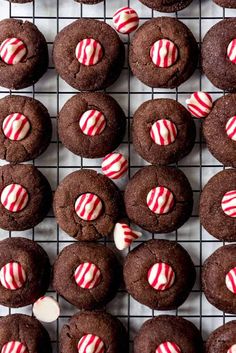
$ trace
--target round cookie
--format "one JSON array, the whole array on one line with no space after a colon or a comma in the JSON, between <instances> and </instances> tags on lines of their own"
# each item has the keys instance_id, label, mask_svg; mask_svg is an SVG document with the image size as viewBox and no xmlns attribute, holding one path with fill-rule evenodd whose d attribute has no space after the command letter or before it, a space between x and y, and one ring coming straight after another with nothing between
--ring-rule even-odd
<instances>
[{"instance_id":1,"label":"round cookie","mask_svg":"<svg viewBox=\"0 0 236 353\"><path fill-rule=\"evenodd\" d=\"M12 238L8 238L0 241L0 304L9 307L20 307L32 304L45 293L48 288L50 279L50 265L48 257L46 253L41 246L31 240L25 238L16 237Z\"/></svg>"},{"instance_id":2,"label":"round cookie","mask_svg":"<svg viewBox=\"0 0 236 353\"><path fill-rule=\"evenodd\" d=\"M183 9L189 5L192 1L192 0L148 0L140 0L143 4L157 11L169 13L170 12L175 12Z\"/></svg>"},{"instance_id":3,"label":"round cookie","mask_svg":"<svg viewBox=\"0 0 236 353\"><path fill-rule=\"evenodd\" d=\"M124 113L119 105L111 96L101 93L81 93L74 96L67 101L59 113L58 128L60 140L69 150L76 154L86 158L97 158L102 157L116 149L122 141L125 132L126 120Z\"/></svg>"},{"instance_id":4,"label":"round cookie","mask_svg":"<svg viewBox=\"0 0 236 353\"><path fill-rule=\"evenodd\" d=\"M222 241L235 241L236 239L236 191L236 173L235 169L228 169L219 172L210 179L205 186L201 194L200 200L199 213L200 221L204 228L213 236Z\"/></svg>"},{"instance_id":5,"label":"round cookie","mask_svg":"<svg viewBox=\"0 0 236 353\"><path fill-rule=\"evenodd\" d=\"M199 331L193 323L181 317L166 315L162 315L145 321L134 340L134 353L149 353L158 352L156 353L165 352L176 352L180 353L184 352L193 353L198 353L203 352L203 342Z\"/></svg>"},{"instance_id":6,"label":"round cookie","mask_svg":"<svg viewBox=\"0 0 236 353\"><path fill-rule=\"evenodd\" d=\"M236 4L235 0L213 0L216 4L222 7L229 8L236 8Z\"/></svg>"},{"instance_id":7,"label":"round cookie","mask_svg":"<svg viewBox=\"0 0 236 353\"><path fill-rule=\"evenodd\" d=\"M228 353L232 353L235 351L236 345L236 320L228 322L227 323L219 327L210 334L206 343L206 353L219 353L223 352Z\"/></svg>"},{"instance_id":8,"label":"round cookie","mask_svg":"<svg viewBox=\"0 0 236 353\"><path fill-rule=\"evenodd\" d=\"M61 78L74 88L83 91L91 91L104 89L113 84L120 75L124 62L125 51L123 43L113 28L104 22L93 19L79 19L67 26L58 33L54 42L53 53L53 58L56 69Z\"/></svg>"},{"instance_id":9,"label":"round cookie","mask_svg":"<svg viewBox=\"0 0 236 353\"><path fill-rule=\"evenodd\" d=\"M91 5L96 4L103 1L104 0L75 0L75 1L83 4L87 4Z\"/></svg>"},{"instance_id":10,"label":"round cookie","mask_svg":"<svg viewBox=\"0 0 236 353\"><path fill-rule=\"evenodd\" d=\"M213 156L226 166L236 167L235 155L236 153L236 136L235 132L236 126L236 94L229 94L218 99L214 104L213 110L209 114L204 121L203 127L203 131L206 142L209 149Z\"/></svg>"},{"instance_id":11,"label":"round cookie","mask_svg":"<svg viewBox=\"0 0 236 353\"><path fill-rule=\"evenodd\" d=\"M126 186L124 198L127 215L131 221L144 229L154 233L166 233L174 231L185 223L191 215L193 204L193 195L191 187L186 177L183 172L175 168L169 167L146 166L139 170L131 179Z\"/></svg>"},{"instance_id":12,"label":"round cookie","mask_svg":"<svg viewBox=\"0 0 236 353\"><path fill-rule=\"evenodd\" d=\"M135 113L133 119L132 132L134 148L144 159L152 164L156 164L163 165L177 162L191 151L194 146L196 131L194 122L189 112L179 103L171 99L156 99L147 101L141 105Z\"/></svg>"},{"instance_id":13,"label":"round cookie","mask_svg":"<svg viewBox=\"0 0 236 353\"><path fill-rule=\"evenodd\" d=\"M52 195L50 186L47 180L41 172L37 168L32 165L21 164L13 165L8 164L1 167L0 168L0 227L6 230L16 231L25 230L34 227L45 218L51 206L51 201Z\"/></svg>"},{"instance_id":14,"label":"round cookie","mask_svg":"<svg viewBox=\"0 0 236 353\"><path fill-rule=\"evenodd\" d=\"M11 95L0 99L0 158L13 163L18 163L34 159L43 153L50 143L52 132L52 126L50 117L46 108L37 100L29 97L17 95Z\"/></svg>"},{"instance_id":15,"label":"round cookie","mask_svg":"<svg viewBox=\"0 0 236 353\"><path fill-rule=\"evenodd\" d=\"M177 243L173 241L163 240L151 240L141 244L129 253L125 260L124 267L124 279L127 291L132 297L142 304L156 310L172 310L182 305L187 298L195 282L196 276L194 265L189 255L185 249Z\"/></svg>"},{"instance_id":16,"label":"round cookie","mask_svg":"<svg viewBox=\"0 0 236 353\"><path fill-rule=\"evenodd\" d=\"M21 89L32 85L40 79L47 70L48 64L48 50L46 41L43 35L33 23L16 19L5 19L0 22L0 86L11 89Z\"/></svg>"},{"instance_id":17,"label":"round cookie","mask_svg":"<svg viewBox=\"0 0 236 353\"><path fill-rule=\"evenodd\" d=\"M229 18L221 21L217 23L208 31L203 40L201 52L202 56L202 67L204 72L213 85L223 90L234 91L236 90L236 64L234 51L233 49L234 45L234 41L236 41L236 18Z\"/></svg>"},{"instance_id":18,"label":"round cookie","mask_svg":"<svg viewBox=\"0 0 236 353\"><path fill-rule=\"evenodd\" d=\"M112 181L105 176L93 170L84 169L70 174L65 177L56 190L54 198L54 212L59 226L68 234L76 239L81 241L96 240L110 234L114 227L116 222L123 217L123 200L120 191Z\"/></svg>"},{"instance_id":19,"label":"round cookie","mask_svg":"<svg viewBox=\"0 0 236 353\"><path fill-rule=\"evenodd\" d=\"M158 88L173 88L177 87L188 79L193 73L197 66L198 58L198 49L196 40L190 30L181 22L175 18L167 17L160 17L146 21L135 33L130 46L129 57L129 61L132 72L138 79L148 86Z\"/></svg>"},{"instance_id":20,"label":"round cookie","mask_svg":"<svg viewBox=\"0 0 236 353\"><path fill-rule=\"evenodd\" d=\"M86 351L90 351L90 349L94 343L99 346L102 352L117 353L128 353L128 338L124 326L118 319L107 313L98 311L88 312L84 311L76 314L70 319L68 323L63 326L60 336L60 353L72 353L76 352L81 353Z\"/></svg>"},{"instance_id":21,"label":"round cookie","mask_svg":"<svg viewBox=\"0 0 236 353\"><path fill-rule=\"evenodd\" d=\"M27 315L19 314L13 314L0 318L0 352L24 352L47 353L52 353L50 338L48 333L42 324L36 319Z\"/></svg>"},{"instance_id":22,"label":"round cookie","mask_svg":"<svg viewBox=\"0 0 236 353\"><path fill-rule=\"evenodd\" d=\"M113 299L119 287L121 279L121 271L119 262L112 250L105 246L95 243L77 242L63 249L58 256L54 265L53 286L56 291L69 302L78 308L81 309L91 310L104 305Z\"/></svg>"}]
</instances>

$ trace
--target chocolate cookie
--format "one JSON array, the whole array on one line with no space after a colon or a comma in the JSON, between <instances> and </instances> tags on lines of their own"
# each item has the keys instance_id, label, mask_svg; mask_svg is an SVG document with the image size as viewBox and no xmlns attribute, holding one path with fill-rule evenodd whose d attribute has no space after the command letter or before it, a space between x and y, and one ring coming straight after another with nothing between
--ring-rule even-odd
<instances>
[{"instance_id":1,"label":"chocolate cookie","mask_svg":"<svg viewBox=\"0 0 236 353\"><path fill-rule=\"evenodd\" d=\"M27 315L19 314L14 314L0 318L0 352L23 352L46 353L51 353L52 351L50 340L48 333L41 323L36 319Z\"/></svg>"},{"instance_id":2,"label":"chocolate cookie","mask_svg":"<svg viewBox=\"0 0 236 353\"><path fill-rule=\"evenodd\" d=\"M37 100L26 96L12 95L0 99L0 126L2 127L0 131L0 158L15 163L27 161L35 158L44 152L50 143L52 132L52 126L50 117L46 108Z\"/></svg>"},{"instance_id":3,"label":"chocolate cookie","mask_svg":"<svg viewBox=\"0 0 236 353\"><path fill-rule=\"evenodd\" d=\"M135 338L134 343L134 353L151 353L155 352L160 353L169 352L178 353L182 352L195 353L199 353L203 352L203 344L200 332L199 331L192 322L189 321L180 317L173 316L167 315L163 315L147 320L142 326L138 334Z\"/></svg>"},{"instance_id":4,"label":"chocolate cookie","mask_svg":"<svg viewBox=\"0 0 236 353\"><path fill-rule=\"evenodd\" d=\"M216 4L222 7L231 8L236 8L236 1L234 0L213 0Z\"/></svg>"},{"instance_id":5,"label":"chocolate cookie","mask_svg":"<svg viewBox=\"0 0 236 353\"><path fill-rule=\"evenodd\" d=\"M220 352L232 353L235 351L236 347L236 320L232 321L230 321L213 331L209 337L206 343L206 353L222 353Z\"/></svg>"},{"instance_id":6,"label":"chocolate cookie","mask_svg":"<svg viewBox=\"0 0 236 353\"><path fill-rule=\"evenodd\" d=\"M196 68L198 60L198 49L196 41L190 30L181 22L175 18L165 17L158 17L145 22L135 33L130 46L129 57L129 61L132 72L141 81L145 84L151 87L175 88L187 80L193 73Z\"/></svg>"},{"instance_id":7,"label":"chocolate cookie","mask_svg":"<svg viewBox=\"0 0 236 353\"><path fill-rule=\"evenodd\" d=\"M112 97L102 93L81 93L69 99L60 111L58 123L59 136L63 144L71 151L76 154L86 158L97 158L102 157L116 149L122 141L125 132L126 120L124 113L119 105Z\"/></svg>"},{"instance_id":8,"label":"chocolate cookie","mask_svg":"<svg viewBox=\"0 0 236 353\"><path fill-rule=\"evenodd\" d=\"M51 189L47 180L41 172L37 168L32 165L21 164L13 165L8 164L0 167L0 227L7 230L17 231L24 230L34 227L44 219L48 212L51 206Z\"/></svg>"},{"instance_id":9,"label":"chocolate cookie","mask_svg":"<svg viewBox=\"0 0 236 353\"><path fill-rule=\"evenodd\" d=\"M192 1L193 0L140 0L143 4L157 11L169 13L170 12L175 12L183 9L189 5Z\"/></svg>"},{"instance_id":10,"label":"chocolate cookie","mask_svg":"<svg viewBox=\"0 0 236 353\"><path fill-rule=\"evenodd\" d=\"M173 241L163 240L151 240L141 244L129 253L125 260L124 267L124 279L127 291L135 299L142 304L156 310L172 310L182 305L187 298L195 282L196 276L196 272L192 261L189 255L185 249L177 243Z\"/></svg>"},{"instance_id":11,"label":"chocolate cookie","mask_svg":"<svg viewBox=\"0 0 236 353\"><path fill-rule=\"evenodd\" d=\"M12 238L8 238L0 241L0 304L9 307L20 307L32 304L45 293L48 288L50 279L50 265L48 257L46 253L41 246L31 240L25 238L16 237Z\"/></svg>"},{"instance_id":12,"label":"chocolate cookie","mask_svg":"<svg viewBox=\"0 0 236 353\"><path fill-rule=\"evenodd\" d=\"M67 175L57 188L54 199L54 212L59 226L68 234L78 240L95 240L110 234L114 227L116 222L123 216L123 200L120 191L111 180L93 170L84 169Z\"/></svg>"},{"instance_id":13,"label":"chocolate cookie","mask_svg":"<svg viewBox=\"0 0 236 353\"><path fill-rule=\"evenodd\" d=\"M203 40L202 49L202 67L204 72L213 85L223 90L234 91L236 90L236 62L233 48L234 48L236 41L236 18L229 18L221 21L217 23L208 31Z\"/></svg>"},{"instance_id":14,"label":"chocolate cookie","mask_svg":"<svg viewBox=\"0 0 236 353\"><path fill-rule=\"evenodd\" d=\"M7 19L0 21L0 86L11 89L21 89L32 85L40 79L46 71L48 66L48 50L46 41L43 35L33 23L16 19Z\"/></svg>"},{"instance_id":15,"label":"chocolate cookie","mask_svg":"<svg viewBox=\"0 0 236 353\"><path fill-rule=\"evenodd\" d=\"M67 26L59 32L55 40L53 50L53 57L55 66L58 73L67 83L76 89L83 91L90 91L104 89L114 83L119 76L123 67L125 54L124 45L113 28L104 22L93 19L80 19Z\"/></svg>"},{"instance_id":16,"label":"chocolate cookie","mask_svg":"<svg viewBox=\"0 0 236 353\"><path fill-rule=\"evenodd\" d=\"M96 4L103 1L104 0L75 0L75 1L80 3L92 5L92 4Z\"/></svg>"},{"instance_id":17,"label":"chocolate cookie","mask_svg":"<svg viewBox=\"0 0 236 353\"><path fill-rule=\"evenodd\" d=\"M120 353L128 353L128 340L125 328L119 320L108 313L102 312L85 312L74 314L68 323L63 326L60 337L60 352L62 353L87 352L92 351L92 347L94 346L98 347L98 352Z\"/></svg>"},{"instance_id":18,"label":"chocolate cookie","mask_svg":"<svg viewBox=\"0 0 236 353\"><path fill-rule=\"evenodd\" d=\"M213 156L226 166L236 167L236 157L235 159L236 152L236 94L229 94L218 99L215 103L213 109L208 116L204 121L203 130L205 139L208 147Z\"/></svg>"},{"instance_id":19,"label":"chocolate cookie","mask_svg":"<svg viewBox=\"0 0 236 353\"><path fill-rule=\"evenodd\" d=\"M195 125L190 113L179 103L171 99L154 99L143 103L134 114L132 127L133 131L133 143L136 150L145 160L153 164L163 165L177 162L191 151L194 145L196 132Z\"/></svg>"},{"instance_id":20,"label":"chocolate cookie","mask_svg":"<svg viewBox=\"0 0 236 353\"><path fill-rule=\"evenodd\" d=\"M58 256L54 265L53 286L56 291L69 302L78 308L81 309L91 310L104 305L113 299L119 287L121 279L121 272L120 265L113 251L107 247L96 243L78 242L64 248Z\"/></svg>"},{"instance_id":21,"label":"chocolate cookie","mask_svg":"<svg viewBox=\"0 0 236 353\"><path fill-rule=\"evenodd\" d=\"M148 166L139 170L131 179L128 183L125 190L125 205L127 214L132 222L151 232L158 233L165 233L174 231L185 223L191 215L193 204L193 195L191 187L185 175L180 170L170 167L164 167Z\"/></svg>"},{"instance_id":22,"label":"chocolate cookie","mask_svg":"<svg viewBox=\"0 0 236 353\"><path fill-rule=\"evenodd\" d=\"M200 221L204 228L212 235L218 239L224 241L236 241L236 173L236 169L227 169L218 173L211 178L205 186L201 194L199 211Z\"/></svg>"}]
</instances>

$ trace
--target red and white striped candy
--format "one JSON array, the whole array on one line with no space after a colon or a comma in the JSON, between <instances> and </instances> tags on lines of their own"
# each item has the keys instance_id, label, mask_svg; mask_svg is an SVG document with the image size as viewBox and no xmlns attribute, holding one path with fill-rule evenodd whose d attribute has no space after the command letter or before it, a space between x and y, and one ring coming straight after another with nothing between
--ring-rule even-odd
<instances>
[{"instance_id":1,"label":"red and white striped candy","mask_svg":"<svg viewBox=\"0 0 236 353\"><path fill-rule=\"evenodd\" d=\"M22 343L18 341L11 341L4 344L4 346L2 348L1 353L26 353L28 352L26 346Z\"/></svg>"},{"instance_id":2,"label":"red and white striped candy","mask_svg":"<svg viewBox=\"0 0 236 353\"><path fill-rule=\"evenodd\" d=\"M186 100L187 107L189 111L194 117L199 118L203 118L207 116L210 112L212 108L213 105L211 96L207 93L198 91L200 92L194 92L189 99Z\"/></svg>"},{"instance_id":3,"label":"red and white striped candy","mask_svg":"<svg viewBox=\"0 0 236 353\"><path fill-rule=\"evenodd\" d=\"M33 313L35 317L39 320L43 322L47 322L47 323L55 321L59 317L60 313L60 308L58 302L53 298L49 296L41 296L33 305Z\"/></svg>"},{"instance_id":4,"label":"red and white striped candy","mask_svg":"<svg viewBox=\"0 0 236 353\"><path fill-rule=\"evenodd\" d=\"M116 246L118 250L123 250L131 245L132 242L136 239L140 238L143 235L141 234L143 233L132 230L127 224L121 223L116 223L115 227L114 228L114 234L113 232L114 237L114 241Z\"/></svg>"},{"instance_id":5,"label":"red and white striped candy","mask_svg":"<svg viewBox=\"0 0 236 353\"><path fill-rule=\"evenodd\" d=\"M222 208L225 214L231 217L235 218L236 216L236 190L232 190L228 192L223 196L221 203Z\"/></svg>"},{"instance_id":6,"label":"red and white striped candy","mask_svg":"<svg viewBox=\"0 0 236 353\"><path fill-rule=\"evenodd\" d=\"M174 197L171 191L168 189L162 186L153 188L148 194L147 197L147 204L150 210L155 213L158 214L165 214L167 213L173 208L174 204Z\"/></svg>"},{"instance_id":7,"label":"red and white striped candy","mask_svg":"<svg viewBox=\"0 0 236 353\"><path fill-rule=\"evenodd\" d=\"M236 141L236 116L231 117L227 122L226 125L226 132L229 138L233 140L234 141Z\"/></svg>"},{"instance_id":8,"label":"red and white striped candy","mask_svg":"<svg viewBox=\"0 0 236 353\"><path fill-rule=\"evenodd\" d=\"M8 210L12 212L18 212L24 209L26 206L28 202L29 198L28 193L24 187L23 187L19 184L8 184L3 190L1 194L1 202L4 207Z\"/></svg>"},{"instance_id":9,"label":"red and white striped candy","mask_svg":"<svg viewBox=\"0 0 236 353\"><path fill-rule=\"evenodd\" d=\"M82 219L87 221L91 221L97 219L101 213L102 209L102 202L99 197L94 194L90 193L87 193L80 195L77 199L75 203L75 210L78 216Z\"/></svg>"},{"instance_id":10,"label":"red and white striped candy","mask_svg":"<svg viewBox=\"0 0 236 353\"><path fill-rule=\"evenodd\" d=\"M105 351L105 346L101 338L95 335L89 334L87 334L83 336L82 337L79 341L77 348L78 348L78 353L104 353Z\"/></svg>"},{"instance_id":11,"label":"red and white striped candy","mask_svg":"<svg viewBox=\"0 0 236 353\"><path fill-rule=\"evenodd\" d=\"M236 344L235 344L231 346L227 351L227 353L236 353Z\"/></svg>"},{"instance_id":12,"label":"red and white striped candy","mask_svg":"<svg viewBox=\"0 0 236 353\"><path fill-rule=\"evenodd\" d=\"M4 40L0 46L0 56L2 60L3 61L7 64L12 65L14 65L22 61L22 60L25 56L27 51L25 44L20 40L16 38L6 38L8 39Z\"/></svg>"},{"instance_id":13,"label":"red and white striped candy","mask_svg":"<svg viewBox=\"0 0 236 353\"><path fill-rule=\"evenodd\" d=\"M0 273L0 281L3 287L7 289L14 290L21 288L24 284L26 280L26 276L25 272L23 268L20 263L14 262L9 262L1 268Z\"/></svg>"},{"instance_id":14,"label":"red and white striped candy","mask_svg":"<svg viewBox=\"0 0 236 353\"><path fill-rule=\"evenodd\" d=\"M118 153L110 153L104 157L102 164L102 172L108 177L112 179L118 179L120 178L127 172L128 168L128 162L122 154Z\"/></svg>"},{"instance_id":15,"label":"red and white striped candy","mask_svg":"<svg viewBox=\"0 0 236 353\"><path fill-rule=\"evenodd\" d=\"M91 38L87 38L89 39L84 39L77 44L75 53L76 57L80 63L86 66L89 66L97 64L102 58L103 56L103 50L101 44L97 41Z\"/></svg>"},{"instance_id":16,"label":"red and white striped candy","mask_svg":"<svg viewBox=\"0 0 236 353\"><path fill-rule=\"evenodd\" d=\"M172 267L165 263L159 262L161 263L156 263L152 266L151 267L148 272L148 281L151 286L156 290L161 291L163 291L170 288L173 284L175 280L175 274L172 268Z\"/></svg>"},{"instance_id":17,"label":"red and white striped candy","mask_svg":"<svg viewBox=\"0 0 236 353\"><path fill-rule=\"evenodd\" d=\"M76 269L74 275L75 280L78 286L85 289L91 289L95 287L100 283L101 279L101 273L98 267L92 263L90 263L86 262L79 265Z\"/></svg>"},{"instance_id":18,"label":"red and white striped candy","mask_svg":"<svg viewBox=\"0 0 236 353\"><path fill-rule=\"evenodd\" d=\"M127 7L123 7L118 10L114 13L113 19L114 25L117 31L123 34L128 34L136 30L139 24L139 18L135 10L131 8Z\"/></svg>"},{"instance_id":19,"label":"red and white striped candy","mask_svg":"<svg viewBox=\"0 0 236 353\"><path fill-rule=\"evenodd\" d=\"M236 39L233 39L229 44L227 48L227 55L229 59L232 63L236 64Z\"/></svg>"},{"instance_id":20,"label":"red and white striped candy","mask_svg":"<svg viewBox=\"0 0 236 353\"><path fill-rule=\"evenodd\" d=\"M18 113L14 113L9 115L4 119L2 126L3 132L5 136L11 140L16 141L18 141L24 139L30 129L30 125L29 120L22 114Z\"/></svg>"},{"instance_id":21,"label":"red and white striped candy","mask_svg":"<svg viewBox=\"0 0 236 353\"><path fill-rule=\"evenodd\" d=\"M106 121L105 117L100 111L96 110L89 110L82 114L82 115L79 122L80 127L82 131L85 135L93 136L101 134L103 130L104 130L106 125Z\"/></svg>"},{"instance_id":22,"label":"red and white striped candy","mask_svg":"<svg viewBox=\"0 0 236 353\"><path fill-rule=\"evenodd\" d=\"M150 130L150 135L152 139L156 144L161 145L168 145L174 142L176 138L177 134L177 130L176 126L172 121L165 119L160 119L153 124Z\"/></svg>"},{"instance_id":23,"label":"red and white striped candy","mask_svg":"<svg viewBox=\"0 0 236 353\"><path fill-rule=\"evenodd\" d=\"M150 52L150 56L152 60L153 63L157 66L162 68L166 68L171 66L177 61L178 55L178 50L176 45L171 41L167 39L163 39L156 41L152 46Z\"/></svg>"},{"instance_id":24,"label":"red and white striped candy","mask_svg":"<svg viewBox=\"0 0 236 353\"><path fill-rule=\"evenodd\" d=\"M236 294L236 267L234 267L234 268L230 270L227 274L225 278L225 282L227 287L232 293Z\"/></svg>"},{"instance_id":25,"label":"red and white striped candy","mask_svg":"<svg viewBox=\"0 0 236 353\"><path fill-rule=\"evenodd\" d=\"M161 343L157 348L155 353L181 353L181 350L178 345L173 342L166 341L168 342Z\"/></svg>"}]
</instances>

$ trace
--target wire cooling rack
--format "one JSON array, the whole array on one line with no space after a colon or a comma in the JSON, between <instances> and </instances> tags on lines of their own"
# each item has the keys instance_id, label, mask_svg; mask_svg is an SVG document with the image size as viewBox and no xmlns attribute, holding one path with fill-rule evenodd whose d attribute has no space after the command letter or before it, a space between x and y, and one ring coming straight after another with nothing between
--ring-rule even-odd
<instances>
[{"instance_id":1,"label":"wire cooling rack","mask_svg":"<svg viewBox=\"0 0 236 353\"><path fill-rule=\"evenodd\" d=\"M177 165L188 177L194 191L195 206L192 216L188 222L176 232L158 235L145 232L141 241L156 238L175 240L185 247L192 257L198 273L198 279L188 299L178 310L164 313L182 316L193 322L201 330L204 340L217 327L230 320L232 316L223 313L209 304L200 290L199 277L203 261L217 248L223 244L207 233L200 225L198 217L198 202L201 189L211 176L223 169L222 165L211 156L207 150L200 134L201 125L196 119L197 135L195 146L192 152ZM133 7L139 14L141 23L153 17L161 16L161 14L153 11L144 6L137 0L108 0L96 5L82 5L70 0L36 0L32 3L24 4L13 4L0 0L0 19L9 18L19 18L34 22L46 37L50 55L55 36L63 27L80 17L89 17L99 19L111 24L113 13L119 8L127 5ZM83 159L74 155L63 147L57 136L57 124L56 117L63 104L76 92L56 75L52 62L50 61L48 72L44 76L35 86L19 91L11 91L10 94L21 94L34 97L46 105L51 115L54 129L52 141L46 152L32 163L40 169L49 180L54 191L63 177L75 170L82 168L91 168L100 171L101 160L95 160ZM160 97L167 97L175 99L184 104L187 97L196 90L204 90L210 92L215 100L225 92L220 91L213 87L205 77L197 70L191 79L177 89L171 90L150 89L132 76L126 60L121 76L117 82L107 90L121 105L127 115L127 131L124 141L118 150L126 155L130 164L128 176L117 183L122 190L130 177L141 167L146 164L133 150L130 133L130 125L134 112L140 104L149 99ZM225 10L217 6L210 0L193 0L192 4L184 10L177 13L167 15L177 17L182 21L192 30L200 46L203 37L208 29L223 18L236 15L236 10ZM52 264L60 249L74 241L59 229L51 212L42 223L33 229L25 232L12 232L0 231L0 239L8 237L23 236L36 241L46 250L50 257ZM144 321L163 312L154 311L136 302L122 288L114 300L107 306L106 310L121 319L127 328L131 345L133 338ZM76 310L73 306L58 297L51 288L48 293L59 300L61 308L61 315L57 322L45 325L50 334L54 350L58 352L58 339L60 328ZM0 316L18 312L32 314L32 306L18 309L10 309L0 306ZM10 93L7 89L0 88L0 98ZM122 36L127 50L130 42L130 37ZM112 241L104 240L107 246L114 247ZM140 241L136 241L132 246L136 246Z\"/></svg>"}]
</instances>

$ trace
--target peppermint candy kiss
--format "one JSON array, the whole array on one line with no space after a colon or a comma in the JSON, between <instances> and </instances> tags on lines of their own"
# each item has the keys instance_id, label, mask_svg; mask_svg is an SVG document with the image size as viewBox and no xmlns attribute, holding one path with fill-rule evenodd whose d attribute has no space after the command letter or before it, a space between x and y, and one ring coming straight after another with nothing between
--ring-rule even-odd
<instances>
[{"instance_id":1,"label":"peppermint candy kiss","mask_svg":"<svg viewBox=\"0 0 236 353\"><path fill-rule=\"evenodd\" d=\"M89 110L82 114L82 115L79 122L80 127L82 131L85 135L92 136L98 135L102 133L106 126L106 120L104 116L100 111L94 110Z\"/></svg>"},{"instance_id":2,"label":"peppermint candy kiss","mask_svg":"<svg viewBox=\"0 0 236 353\"><path fill-rule=\"evenodd\" d=\"M122 154L118 153L111 153L104 157L102 164L102 171L105 175L111 179L118 179L120 178L127 172L128 168L128 163L124 156Z\"/></svg>"},{"instance_id":3,"label":"peppermint candy kiss","mask_svg":"<svg viewBox=\"0 0 236 353\"><path fill-rule=\"evenodd\" d=\"M231 346L227 351L227 353L236 353L236 344L235 344Z\"/></svg>"},{"instance_id":4,"label":"peppermint candy kiss","mask_svg":"<svg viewBox=\"0 0 236 353\"><path fill-rule=\"evenodd\" d=\"M226 132L228 136L231 140L236 141L236 116L231 117L227 122L226 125Z\"/></svg>"},{"instance_id":5,"label":"peppermint candy kiss","mask_svg":"<svg viewBox=\"0 0 236 353\"><path fill-rule=\"evenodd\" d=\"M102 203L99 197L94 194L90 193L87 193L80 195L77 199L75 203L75 210L78 216L82 219L87 221L91 221L97 219L101 213L102 209Z\"/></svg>"},{"instance_id":6,"label":"peppermint candy kiss","mask_svg":"<svg viewBox=\"0 0 236 353\"><path fill-rule=\"evenodd\" d=\"M26 353L28 352L26 346L22 343L18 341L9 341L11 342L7 342L2 348L1 353Z\"/></svg>"},{"instance_id":7,"label":"peppermint candy kiss","mask_svg":"<svg viewBox=\"0 0 236 353\"><path fill-rule=\"evenodd\" d=\"M21 288L24 284L26 280L26 276L25 272L23 268L20 263L14 262L10 262L3 266L0 271L0 281L3 287L7 289L14 290Z\"/></svg>"},{"instance_id":8,"label":"peppermint candy kiss","mask_svg":"<svg viewBox=\"0 0 236 353\"><path fill-rule=\"evenodd\" d=\"M85 289L91 289L95 287L100 283L101 279L101 273L98 267L92 263L81 263L76 269L74 275L75 280L78 286Z\"/></svg>"},{"instance_id":9,"label":"peppermint candy kiss","mask_svg":"<svg viewBox=\"0 0 236 353\"><path fill-rule=\"evenodd\" d=\"M136 12L136 11L131 8L127 7L123 7L116 11L116 12L113 17L113 19L114 25L117 31L123 34L128 34L136 30L139 24L139 18Z\"/></svg>"},{"instance_id":10,"label":"peppermint candy kiss","mask_svg":"<svg viewBox=\"0 0 236 353\"><path fill-rule=\"evenodd\" d=\"M101 338L95 335L89 334L87 334L83 336L82 337L79 341L78 346L78 353L104 353L105 351L105 346Z\"/></svg>"},{"instance_id":11,"label":"peppermint candy kiss","mask_svg":"<svg viewBox=\"0 0 236 353\"><path fill-rule=\"evenodd\" d=\"M27 51L25 44L20 40L16 38L6 38L8 39L4 40L0 46L0 56L3 61L7 64L12 65L14 65L22 61L22 60L25 56Z\"/></svg>"},{"instance_id":12,"label":"peppermint candy kiss","mask_svg":"<svg viewBox=\"0 0 236 353\"><path fill-rule=\"evenodd\" d=\"M203 118L205 117L209 114L211 110L213 105L211 96L207 93L203 92L196 92L191 95L190 99L186 100L187 107L189 111L194 117L199 118Z\"/></svg>"},{"instance_id":13,"label":"peppermint candy kiss","mask_svg":"<svg viewBox=\"0 0 236 353\"><path fill-rule=\"evenodd\" d=\"M172 41L166 39L162 39L157 41L152 45L150 52L150 56L152 60L153 63L157 66L162 68L166 68L171 66L177 61L178 55L178 50L176 46Z\"/></svg>"},{"instance_id":14,"label":"peppermint candy kiss","mask_svg":"<svg viewBox=\"0 0 236 353\"><path fill-rule=\"evenodd\" d=\"M3 189L1 195L1 202L4 207L8 210L12 212L18 212L24 209L26 206L28 202L29 198L28 193L25 188L18 184L10 184Z\"/></svg>"},{"instance_id":15,"label":"peppermint candy kiss","mask_svg":"<svg viewBox=\"0 0 236 353\"><path fill-rule=\"evenodd\" d=\"M230 270L227 274L225 278L225 282L227 287L232 293L236 294L236 267L234 267L234 268Z\"/></svg>"},{"instance_id":16,"label":"peppermint candy kiss","mask_svg":"<svg viewBox=\"0 0 236 353\"><path fill-rule=\"evenodd\" d=\"M33 304L33 313L36 318L40 321L49 323L55 321L59 317L60 313L60 309L58 304L56 300L53 298L49 296L44 296L40 298Z\"/></svg>"},{"instance_id":17,"label":"peppermint candy kiss","mask_svg":"<svg viewBox=\"0 0 236 353\"><path fill-rule=\"evenodd\" d=\"M166 119L160 119L153 124L150 130L150 135L152 139L156 144L161 145L168 145L172 143L176 140L177 133L177 129L175 124L171 121Z\"/></svg>"},{"instance_id":18,"label":"peppermint candy kiss","mask_svg":"<svg viewBox=\"0 0 236 353\"><path fill-rule=\"evenodd\" d=\"M123 250L128 247L130 246L133 241L134 240L139 238L143 235L141 234L143 233L132 230L127 224L121 223L116 223L116 224L114 228L114 241L116 246L118 250Z\"/></svg>"},{"instance_id":19,"label":"peppermint candy kiss","mask_svg":"<svg viewBox=\"0 0 236 353\"><path fill-rule=\"evenodd\" d=\"M102 58L103 56L103 50L101 44L97 41L91 38L87 39L84 39L78 43L75 52L76 57L80 63L86 66L89 66L97 64Z\"/></svg>"},{"instance_id":20,"label":"peppermint candy kiss","mask_svg":"<svg viewBox=\"0 0 236 353\"><path fill-rule=\"evenodd\" d=\"M157 348L155 353L181 353L181 350L178 345L172 342L167 342L169 341L162 343L157 347Z\"/></svg>"},{"instance_id":21,"label":"peppermint candy kiss","mask_svg":"<svg viewBox=\"0 0 236 353\"><path fill-rule=\"evenodd\" d=\"M23 114L18 113L14 113L9 115L4 119L2 126L3 132L5 136L11 140L16 141L18 141L24 139L30 129L30 124L28 120Z\"/></svg>"},{"instance_id":22,"label":"peppermint candy kiss","mask_svg":"<svg viewBox=\"0 0 236 353\"><path fill-rule=\"evenodd\" d=\"M150 210L155 213L158 214L165 214L167 213L173 208L174 204L174 197L171 191L168 189L162 186L154 188L148 193L147 198L147 204Z\"/></svg>"},{"instance_id":23,"label":"peppermint candy kiss","mask_svg":"<svg viewBox=\"0 0 236 353\"><path fill-rule=\"evenodd\" d=\"M227 55L230 61L234 64L236 64L236 39L233 39L229 44L227 48Z\"/></svg>"},{"instance_id":24,"label":"peppermint candy kiss","mask_svg":"<svg viewBox=\"0 0 236 353\"><path fill-rule=\"evenodd\" d=\"M156 290L161 291L163 291L170 288L173 284L175 280L175 274L172 268L172 267L165 263L157 263L152 266L151 267L148 272L148 281L151 287L152 287Z\"/></svg>"},{"instance_id":25,"label":"peppermint candy kiss","mask_svg":"<svg viewBox=\"0 0 236 353\"><path fill-rule=\"evenodd\" d=\"M234 190L227 192L223 197L221 203L222 208L225 214L231 217L235 218L236 216L236 190Z\"/></svg>"}]
</instances>

